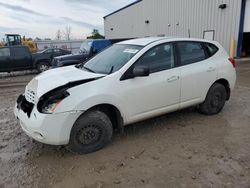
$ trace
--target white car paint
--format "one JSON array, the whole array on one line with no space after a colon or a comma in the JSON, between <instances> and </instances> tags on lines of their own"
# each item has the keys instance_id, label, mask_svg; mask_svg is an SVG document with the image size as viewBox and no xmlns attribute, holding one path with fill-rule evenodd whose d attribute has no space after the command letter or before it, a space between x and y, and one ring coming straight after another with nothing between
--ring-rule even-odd
<instances>
[{"instance_id":1,"label":"white car paint","mask_svg":"<svg viewBox=\"0 0 250 188\"><path fill-rule=\"evenodd\" d=\"M79 69L74 66L60 68L47 71L37 76L26 86L25 93L25 99L29 102L34 104L30 117L20 109L15 106L14 112L20 123L24 131L30 136L39 141L44 143L57 145L68 144L72 126L79 116L92 107L101 104L109 104L114 106L120 111L124 125L139 121L190 106L198 104L203 102L209 89L216 80L222 78L228 81L231 90L234 88L236 79L235 70L229 60L226 51L216 42L197 39L175 38L166 38L157 37L153 38L148 38L129 40L117 44L130 44L143 46L143 48L119 70L113 73L108 75L92 73ZM203 61L189 65L177 67L159 72L153 73L146 77L138 77L121 81L120 79L125 72L146 52L153 47L161 44L176 41L189 41L208 42L217 46L219 50L215 55ZM71 94L61 101L52 114L48 114L40 113L37 109L37 105L41 97L48 92L56 88L71 82L88 79L96 79L96 80L72 87L66 90ZM32 96L30 97L30 91Z\"/></svg>"}]
</instances>

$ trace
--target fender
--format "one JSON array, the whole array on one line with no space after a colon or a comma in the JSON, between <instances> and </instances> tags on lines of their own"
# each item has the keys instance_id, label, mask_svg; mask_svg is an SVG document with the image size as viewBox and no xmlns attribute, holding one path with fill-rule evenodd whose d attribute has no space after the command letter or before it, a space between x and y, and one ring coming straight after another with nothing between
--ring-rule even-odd
<instances>
[{"instance_id":1,"label":"fender","mask_svg":"<svg viewBox=\"0 0 250 188\"><path fill-rule=\"evenodd\" d=\"M122 99L115 96L109 95L98 95L96 96L86 98L81 102L76 105L75 108L76 111L86 111L92 108L93 107L103 104L106 104L111 105L117 108L119 111L123 119L125 125L127 121L127 117L126 114L129 114L125 112L125 108L124 102Z\"/></svg>"}]
</instances>

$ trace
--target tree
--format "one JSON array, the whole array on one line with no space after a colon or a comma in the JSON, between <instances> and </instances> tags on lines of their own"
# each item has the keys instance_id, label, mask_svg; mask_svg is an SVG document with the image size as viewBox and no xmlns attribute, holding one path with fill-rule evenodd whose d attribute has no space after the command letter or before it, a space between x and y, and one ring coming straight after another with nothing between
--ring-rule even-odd
<instances>
[{"instance_id":1,"label":"tree","mask_svg":"<svg viewBox=\"0 0 250 188\"><path fill-rule=\"evenodd\" d=\"M92 34L91 32L92 35L87 37L87 39L104 39L105 37L99 33L100 32L96 29L93 29Z\"/></svg>"},{"instance_id":2,"label":"tree","mask_svg":"<svg viewBox=\"0 0 250 188\"><path fill-rule=\"evenodd\" d=\"M71 26L66 26L64 32L63 30L63 34L66 40L70 40L71 39L72 31Z\"/></svg>"},{"instance_id":3,"label":"tree","mask_svg":"<svg viewBox=\"0 0 250 188\"><path fill-rule=\"evenodd\" d=\"M61 34L61 30L59 28L56 33L56 40L61 40L62 36Z\"/></svg>"}]
</instances>

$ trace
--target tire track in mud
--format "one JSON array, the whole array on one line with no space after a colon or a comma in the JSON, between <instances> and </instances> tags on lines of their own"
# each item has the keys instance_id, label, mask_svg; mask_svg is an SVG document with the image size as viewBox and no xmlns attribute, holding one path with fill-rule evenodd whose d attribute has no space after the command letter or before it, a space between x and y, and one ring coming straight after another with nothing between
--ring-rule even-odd
<instances>
[{"instance_id":1,"label":"tire track in mud","mask_svg":"<svg viewBox=\"0 0 250 188\"><path fill-rule=\"evenodd\" d=\"M15 88L19 89L26 86L28 82L32 79L33 75L28 75L26 76L17 76L17 77L0 79L0 94L6 89L10 89Z\"/></svg>"},{"instance_id":2,"label":"tire track in mud","mask_svg":"<svg viewBox=\"0 0 250 188\"><path fill-rule=\"evenodd\" d=\"M1 82L0 80L0 96L1 98L4 97L8 96L9 97L15 96L17 93L22 92L24 91L26 84L27 86L28 80L26 81L19 81L15 82L11 81L12 82L5 82L7 81Z\"/></svg>"},{"instance_id":3,"label":"tire track in mud","mask_svg":"<svg viewBox=\"0 0 250 188\"><path fill-rule=\"evenodd\" d=\"M23 86L27 85L27 81L23 82L18 82L10 83L12 82L6 83L1 83L0 81L0 89L16 87L25 87Z\"/></svg>"},{"instance_id":4,"label":"tire track in mud","mask_svg":"<svg viewBox=\"0 0 250 188\"><path fill-rule=\"evenodd\" d=\"M23 87L27 85L27 82L18 82L16 83L6 83L4 84L0 83L0 89L9 88L15 87L13 88L18 87Z\"/></svg>"}]
</instances>

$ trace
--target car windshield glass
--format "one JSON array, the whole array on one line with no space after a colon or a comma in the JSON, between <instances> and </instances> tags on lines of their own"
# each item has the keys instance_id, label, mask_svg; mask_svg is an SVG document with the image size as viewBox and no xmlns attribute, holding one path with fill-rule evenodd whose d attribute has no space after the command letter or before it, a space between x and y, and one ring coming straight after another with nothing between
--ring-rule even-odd
<instances>
[{"instance_id":1,"label":"car windshield glass","mask_svg":"<svg viewBox=\"0 0 250 188\"><path fill-rule=\"evenodd\" d=\"M85 41L87 42L83 42L81 45L79 53L84 54L89 54L90 52L91 47L92 43L92 41Z\"/></svg>"},{"instance_id":2,"label":"car windshield glass","mask_svg":"<svg viewBox=\"0 0 250 188\"><path fill-rule=\"evenodd\" d=\"M115 44L97 55L86 63L83 67L84 68L92 71L93 72L103 74L110 74L117 71L127 63L136 53L143 48L142 46L132 45Z\"/></svg>"}]
</instances>

